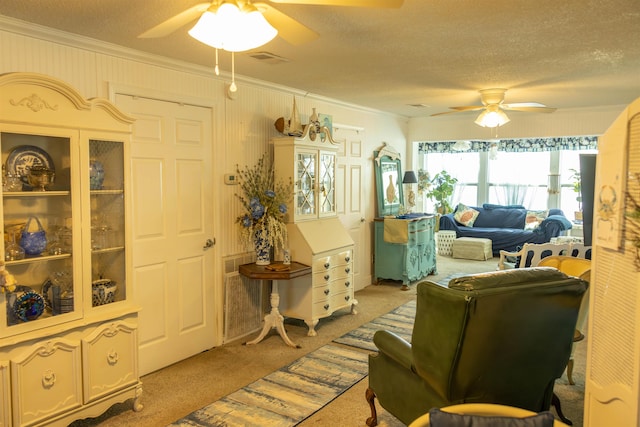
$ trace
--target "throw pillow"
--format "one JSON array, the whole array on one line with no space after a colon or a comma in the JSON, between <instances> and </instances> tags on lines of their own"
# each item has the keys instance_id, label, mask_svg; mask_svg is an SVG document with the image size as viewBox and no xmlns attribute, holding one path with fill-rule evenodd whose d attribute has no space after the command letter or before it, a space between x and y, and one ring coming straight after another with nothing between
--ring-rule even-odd
<instances>
[{"instance_id":1,"label":"throw pillow","mask_svg":"<svg viewBox=\"0 0 640 427\"><path fill-rule=\"evenodd\" d=\"M499 416L483 416L458 414L441 411L438 407L430 410L429 415L431 427L553 427L554 421L553 413L546 411L538 414L523 418L519 418Z\"/></svg>"},{"instance_id":2,"label":"throw pillow","mask_svg":"<svg viewBox=\"0 0 640 427\"><path fill-rule=\"evenodd\" d=\"M526 214L525 225L525 229L534 229L538 227L542 221L548 217L549 211L547 210L538 210L536 211L532 210L528 210Z\"/></svg>"},{"instance_id":3,"label":"throw pillow","mask_svg":"<svg viewBox=\"0 0 640 427\"><path fill-rule=\"evenodd\" d=\"M457 207L454 215L454 219L463 226L472 227L480 212L472 208L468 207L461 203L459 203Z\"/></svg>"}]
</instances>

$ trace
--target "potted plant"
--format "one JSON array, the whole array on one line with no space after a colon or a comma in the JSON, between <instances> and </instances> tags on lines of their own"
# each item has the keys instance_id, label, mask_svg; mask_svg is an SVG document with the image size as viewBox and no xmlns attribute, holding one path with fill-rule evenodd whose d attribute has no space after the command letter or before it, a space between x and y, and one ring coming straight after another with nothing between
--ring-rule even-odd
<instances>
[{"instance_id":1,"label":"potted plant","mask_svg":"<svg viewBox=\"0 0 640 427\"><path fill-rule=\"evenodd\" d=\"M269 265L271 248L277 245L285 249L287 242L287 230L285 220L285 215L287 211L287 203L292 196L292 182L276 181L273 165L266 160L268 155L264 154L253 168L247 167L243 170L236 168L240 192L235 195L241 202L245 212L238 217L236 221L240 227L240 237L243 244L247 247L255 247L257 258L256 265Z\"/></svg>"},{"instance_id":2,"label":"potted plant","mask_svg":"<svg viewBox=\"0 0 640 427\"><path fill-rule=\"evenodd\" d=\"M569 177L572 181L572 185L573 191L577 193L576 199L578 202L578 211L574 212L576 222L577 221L581 221L583 218L582 211L582 207L581 202L582 204L581 189L581 176L579 171L575 169L569 169L573 174Z\"/></svg>"},{"instance_id":3,"label":"potted plant","mask_svg":"<svg viewBox=\"0 0 640 427\"><path fill-rule=\"evenodd\" d=\"M443 170L435 175L431 182L429 190L426 194L428 198L432 199L435 203L436 212L442 215L444 215L452 211L451 203L451 199L458 179L449 175L446 171Z\"/></svg>"}]
</instances>

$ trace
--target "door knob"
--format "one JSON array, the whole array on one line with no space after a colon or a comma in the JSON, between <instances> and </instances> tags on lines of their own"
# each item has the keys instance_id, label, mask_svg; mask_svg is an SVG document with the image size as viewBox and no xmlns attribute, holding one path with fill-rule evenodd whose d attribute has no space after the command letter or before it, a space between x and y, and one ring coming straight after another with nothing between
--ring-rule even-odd
<instances>
[{"instance_id":1,"label":"door knob","mask_svg":"<svg viewBox=\"0 0 640 427\"><path fill-rule=\"evenodd\" d=\"M204 246L203 245L203 250L206 250L214 246L215 242L215 239L207 239Z\"/></svg>"}]
</instances>

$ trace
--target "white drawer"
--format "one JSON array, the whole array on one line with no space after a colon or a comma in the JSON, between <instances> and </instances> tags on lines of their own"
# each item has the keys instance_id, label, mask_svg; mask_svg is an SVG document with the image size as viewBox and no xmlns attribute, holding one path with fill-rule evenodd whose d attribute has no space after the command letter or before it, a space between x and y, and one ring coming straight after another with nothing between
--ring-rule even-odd
<instances>
[{"instance_id":1,"label":"white drawer","mask_svg":"<svg viewBox=\"0 0 640 427\"><path fill-rule=\"evenodd\" d=\"M353 293L350 291L346 291L334 295L330 294L329 298L322 301L314 301L313 306L313 317L325 317L331 314L335 311L350 305L353 299Z\"/></svg>"},{"instance_id":2,"label":"white drawer","mask_svg":"<svg viewBox=\"0 0 640 427\"><path fill-rule=\"evenodd\" d=\"M138 378L137 355L137 332L135 326L124 322L114 322L102 326L82 340L84 371L84 392L85 404L108 394L114 390L136 383Z\"/></svg>"},{"instance_id":3,"label":"white drawer","mask_svg":"<svg viewBox=\"0 0 640 427\"><path fill-rule=\"evenodd\" d=\"M312 293L313 291L313 301L316 302L321 302L326 301L329 297L331 293L331 290L329 285L325 284L325 285L314 287Z\"/></svg>"},{"instance_id":4,"label":"white drawer","mask_svg":"<svg viewBox=\"0 0 640 427\"><path fill-rule=\"evenodd\" d=\"M335 267L341 266L352 263L352 250L347 250L339 253L324 257L320 257L313 261L312 271L316 272L325 271Z\"/></svg>"},{"instance_id":5,"label":"white drawer","mask_svg":"<svg viewBox=\"0 0 640 427\"><path fill-rule=\"evenodd\" d=\"M340 267L325 271L314 273L312 281L314 287L319 286L323 286L329 284L333 282L338 281L344 282L348 278L352 276L351 270L350 266L345 266L341 268Z\"/></svg>"},{"instance_id":6,"label":"white drawer","mask_svg":"<svg viewBox=\"0 0 640 427\"><path fill-rule=\"evenodd\" d=\"M11 361L11 375L13 386L12 400L13 406L13 424L17 426L34 424L61 413L81 406L82 402L81 351L80 343L64 339L54 339L33 345L19 357Z\"/></svg>"}]
</instances>

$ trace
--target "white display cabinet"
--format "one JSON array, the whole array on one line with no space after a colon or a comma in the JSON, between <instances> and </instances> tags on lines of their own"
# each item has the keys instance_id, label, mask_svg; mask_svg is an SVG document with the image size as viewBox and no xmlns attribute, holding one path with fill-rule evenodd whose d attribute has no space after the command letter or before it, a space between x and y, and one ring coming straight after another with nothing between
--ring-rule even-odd
<instances>
[{"instance_id":1,"label":"white display cabinet","mask_svg":"<svg viewBox=\"0 0 640 427\"><path fill-rule=\"evenodd\" d=\"M279 285L280 311L285 316L304 320L308 327L308 336L318 335L315 328L321 318L327 317L341 309L350 309L352 314L356 314L355 285L353 281L353 266L354 242L338 218L336 204L336 189L337 145L333 144L330 137L323 140L308 133L311 126L307 126L302 136L277 138L273 139L275 176L287 182L290 178L295 186L292 200L288 207L287 224L290 252L292 260L311 266L312 274L284 282Z\"/></svg>"},{"instance_id":2,"label":"white display cabinet","mask_svg":"<svg viewBox=\"0 0 640 427\"><path fill-rule=\"evenodd\" d=\"M338 147L327 142L321 143L319 137L313 142L306 133L300 137L273 138L276 176L286 179L292 178L294 194L288 206L287 222L296 222L336 216L336 195L335 190L336 162Z\"/></svg>"},{"instance_id":3,"label":"white display cabinet","mask_svg":"<svg viewBox=\"0 0 640 427\"><path fill-rule=\"evenodd\" d=\"M3 167L2 203L0 207L4 244L1 251L6 270L17 279L17 289L0 293L0 303L4 308L0 313L0 425L68 425L72 420L97 416L115 403L133 399L133 409L140 410L141 384L139 380L137 354L137 312L130 283L129 206L126 178L128 174L128 147L133 120L104 99L83 99L71 86L50 77L31 73L11 73L0 76L0 149Z\"/></svg>"}]
</instances>

